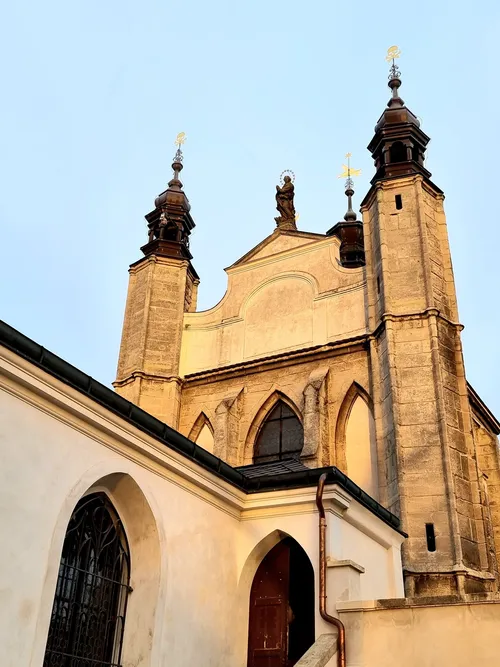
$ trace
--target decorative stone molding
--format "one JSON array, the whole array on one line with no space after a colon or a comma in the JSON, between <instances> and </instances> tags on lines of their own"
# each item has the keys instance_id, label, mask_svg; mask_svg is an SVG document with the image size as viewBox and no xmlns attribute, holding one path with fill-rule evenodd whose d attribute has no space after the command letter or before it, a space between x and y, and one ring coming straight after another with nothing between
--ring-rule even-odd
<instances>
[{"instance_id":1,"label":"decorative stone molding","mask_svg":"<svg viewBox=\"0 0 500 667\"><path fill-rule=\"evenodd\" d=\"M310 375L306 386L303 393L304 397L304 415L303 419L304 433L304 446L302 454L302 458L315 457L323 449L322 445L327 440L327 403L326 380L329 370L328 368L324 367L315 370Z\"/></svg>"},{"instance_id":2,"label":"decorative stone molding","mask_svg":"<svg viewBox=\"0 0 500 667\"><path fill-rule=\"evenodd\" d=\"M213 436L214 432L214 429L210 420L203 410L197 418L192 427L188 437L194 442L196 442L204 426L207 425Z\"/></svg>"},{"instance_id":3,"label":"decorative stone molding","mask_svg":"<svg viewBox=\"0 0 500 667\"><path fill-rule=\"evenodd\" d=\"M241 410L241 403L243 392L243 387L221 401L215 411L214 438L214 454L226 461L231 465L238 465L238 460L239 425Z\"/></svg>"}]
</instances>

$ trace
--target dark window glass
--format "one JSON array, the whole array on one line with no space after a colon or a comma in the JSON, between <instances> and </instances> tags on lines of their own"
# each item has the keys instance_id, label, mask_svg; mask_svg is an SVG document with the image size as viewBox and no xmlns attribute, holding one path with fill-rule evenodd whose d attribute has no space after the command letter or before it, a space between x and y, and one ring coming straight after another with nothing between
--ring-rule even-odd
<instances>
[{"instance_id":1,"label":"dark window glass","mask_svg":"<svg viewBox=\"0 0 500 667\"><path fill-rule=\"evenodd\" d=\"M284 402L279 401L269 414L262 426L258 435L255 447L254 463L261 463L292 458L299 458L303 447L303 426L293 411Z\"/></svg>"},{"instance_id":2,"label":"dark window glass","mask_svg":"<svg viewBox=\"0 0 500 667\"><path fill-rule=\"evenodd\" d=\"M93 494L83 498L76 506L69 523L63 547L43 667L119 667L129 580L129 555L123 528L105 494Z\"/></svg>"}]
</instances>

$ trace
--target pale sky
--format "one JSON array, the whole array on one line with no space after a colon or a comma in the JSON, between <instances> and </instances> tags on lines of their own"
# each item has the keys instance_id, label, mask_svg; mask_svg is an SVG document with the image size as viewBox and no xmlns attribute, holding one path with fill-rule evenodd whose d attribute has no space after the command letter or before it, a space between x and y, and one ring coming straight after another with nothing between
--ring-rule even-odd
<instances>
[{"instance_id":1,"label":"pale sky","mask_svg":"<svg viewBox=\"0 0 500 667\"><path fill-rule=\"evenodd\" d=\"M191 246L200 280L199 309L209 308L221 299L227 285L224 269L274 230L275 186L283 169L294 170L299 228L322 233L343 217L346 205L340 173L345 153L351 151L353 166L363 170L356 184L355 206L359 205L375 169L366 147L388 98L386 49L393 44L401 46L402 96L431 138L427 162L435 183L443 189L458 296L468 379L494 412L500 417L499 375L500 225L497 212L500 99L498 83L500 19L499 0L468 2L421 0L417 3L317 0L302 2L187 0L180 2L106 0L4 3L0 20L2 79L0 174L3 194L0 203L1 245L0 318L107 385L114 380L128 280L127 266L142 256L139 249L146 241L145 215L170 178L175 135L186 131L182 178L196 224Z\"/></svg>"}]
</instances>

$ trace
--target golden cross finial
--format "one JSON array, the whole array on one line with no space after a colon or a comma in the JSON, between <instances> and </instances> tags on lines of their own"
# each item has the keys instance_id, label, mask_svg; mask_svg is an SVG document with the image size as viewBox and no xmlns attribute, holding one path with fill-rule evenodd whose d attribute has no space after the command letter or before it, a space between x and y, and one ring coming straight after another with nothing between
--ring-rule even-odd
<instances>
[{"instance_id":1,"label":"golden cross finial","mask_svg":"<svg viewBox=\"0 0 500 667\"><path fill-rule=\"evenodd\" d=\"M350 158L352 155L351 153L347 153L345 156L347 159L347 165L343 164L342 167L343 170L341 174L338 175L338 178L346 178L346 187L352 187L353 184L352 179L354 177L358 177L361 173L361 169L352 169L350 165Z\"/></svg>"},{"instance_id":2,"label":"golden cross finial","mask_svg":"<svg viewBox=\"0 0 500 667\"><path fill-rule=\"evenodd\" d=\"M176 138L174 144L180 148L182 144L184 144L186 140L186 134L185 132L182 132L178 133Z\"/></svg>"}]
</instances>

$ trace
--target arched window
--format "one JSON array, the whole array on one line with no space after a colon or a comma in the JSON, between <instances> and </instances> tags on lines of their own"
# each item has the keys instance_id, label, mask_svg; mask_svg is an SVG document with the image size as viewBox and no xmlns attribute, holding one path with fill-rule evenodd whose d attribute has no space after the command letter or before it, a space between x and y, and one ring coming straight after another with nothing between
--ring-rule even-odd
<instances>
[{"instance_id":1,"label":"arched window","mask_svg":"<svg viewBox=\"0 0 500 667\"><path fill-rule=\"evenodd\" d=\"M63 547L43 667L119 667L127 598L129 589L129 553L123 527L106 495L101 492L83 497L77 505L70 519Z\"/></svg>"},{"instance_id":2,"label":"arched window","mask_svg":"<svg viewBox=\"0 0 500 667\"><path fill-rule=\"evenodd\" d=\"M300 457L304 442L303 426L293 411L280 399L263 422L256 441L254 457L254 463L262 463Z\"/></svg>"}]
</instances>

